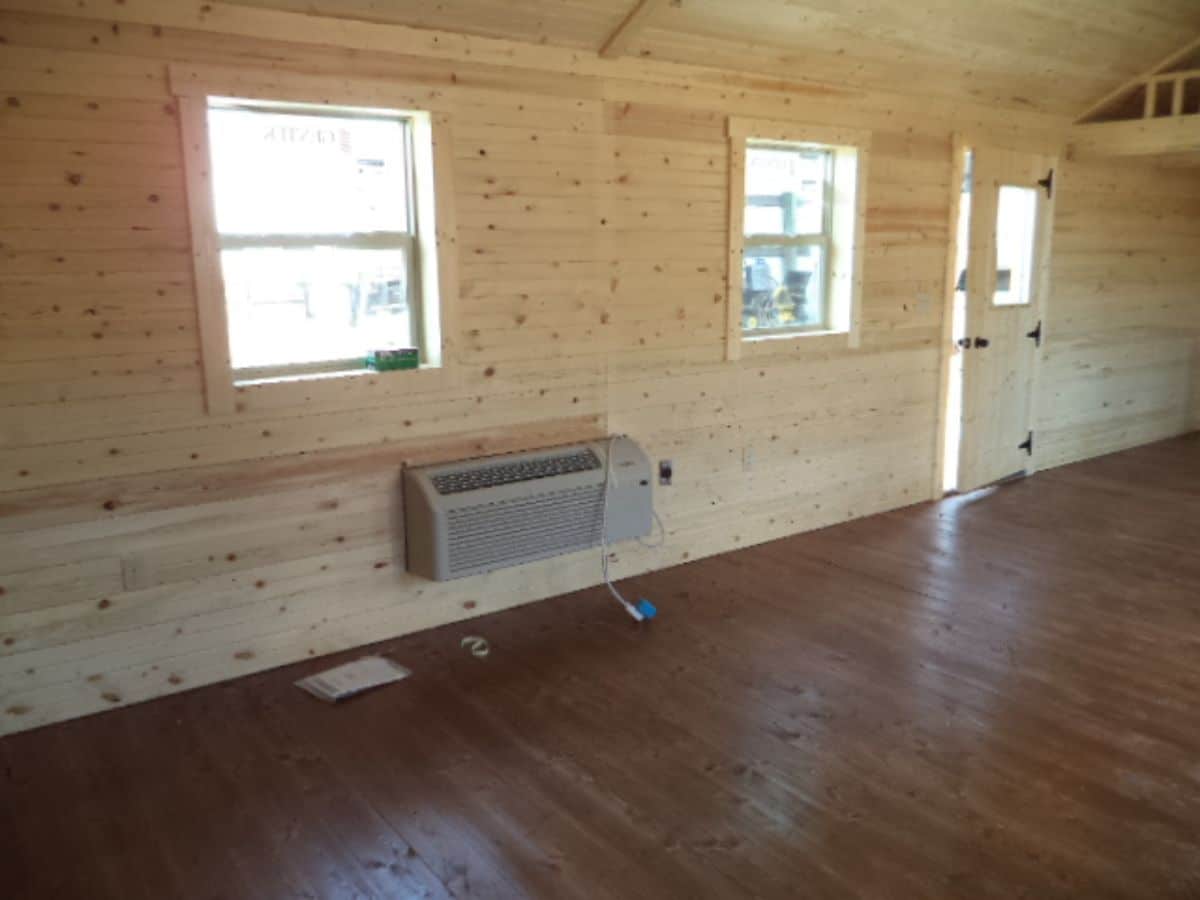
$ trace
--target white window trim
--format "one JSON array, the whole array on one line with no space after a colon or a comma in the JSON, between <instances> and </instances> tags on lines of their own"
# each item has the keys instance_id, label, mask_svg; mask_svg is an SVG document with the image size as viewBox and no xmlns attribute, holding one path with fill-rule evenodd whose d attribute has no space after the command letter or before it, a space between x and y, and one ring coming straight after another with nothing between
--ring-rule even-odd
<instances>
[{"instance_id":1,"label":"white window trim","mask_svg":"<svg viewBox=\"0 0 1200 900\"><path fill-rule=\"evenodd\" d=\"M237 411L237 394L249 391L303 391L303 379L321 376L364 375L404 379L405 389L415 393L446 388L458 377L451 351L458 291L452 140L448 102L438 93L420 89L409 91L389 83L330 79L285 73L172 64L169 68L171 91L177 97L183 147L206 408L210 415L228 415ZM222 245L238 238L221 237L216 229L207 115L210 97L246 99L253 102L375 109L408 117L413 131L413 162L418 180L433 184L433 190L416 191L418 240L421 344L423 363L420 369L381 372L365 369L347 370L343 360L261 370L234 370L231 363L227 310L220 260ZM395 235L411 242L411 234Z\"/></svg>"},{"instance_id":2,"label":"white window trim","mask_svg":"<svg viewBox=\"0 0 1200 900\"><path fill-rule=\"evenodd\" d=\"M806 347L822 350L861 346L862 257L865 245L866 188L871 134L865 130L788 122L730 117L728 123L729 151L729 206L727 280L727 308L725 356L728 361L740 359L746 347L770 347L783 340L802 341ZM746 146L749 141L819 146L834 151L832 234L829 256L829 287L827 300L833 320L828 330L792 329L747 336L742 329L742 264L746 242L744 227Z\"/></svg>"}]
</instances>

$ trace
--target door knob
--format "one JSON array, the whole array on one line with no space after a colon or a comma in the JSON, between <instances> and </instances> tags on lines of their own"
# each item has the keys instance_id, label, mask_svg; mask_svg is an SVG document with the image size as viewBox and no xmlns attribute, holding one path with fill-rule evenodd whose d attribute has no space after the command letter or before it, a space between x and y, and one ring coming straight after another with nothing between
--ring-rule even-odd
<instances>
[{"instance_id":1,"label":"door knob","mask_svg":"<svg viewBox=\"0 0 1200 900\"><path fill-rule=\"evenodd\" d=\"M989 339L981 337L976 337L974 340L974 346L977 348L984 348L989 347L990 343Z\"/></svg>"}]
</instances>

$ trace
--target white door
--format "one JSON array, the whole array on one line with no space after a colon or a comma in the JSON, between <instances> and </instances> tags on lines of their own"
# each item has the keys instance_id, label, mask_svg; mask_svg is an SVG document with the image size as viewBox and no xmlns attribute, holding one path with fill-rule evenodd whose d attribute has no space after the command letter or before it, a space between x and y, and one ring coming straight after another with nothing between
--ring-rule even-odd
<instances>
[{"instance_id":1,"label":"white door","mask_svg":"<svg viewBox=\"0 0 1200 900\"><path fill-rule=\"evenodd\" d=\"M1032 388L1040 338L1050 236L1053 219L1053 180L1056 161L1054 157L982 147L974 147L967 275L967 308L963 376L963 410L959 489L965 492L1027 471L1034 448Z\"/></svg>"}]
</instances>

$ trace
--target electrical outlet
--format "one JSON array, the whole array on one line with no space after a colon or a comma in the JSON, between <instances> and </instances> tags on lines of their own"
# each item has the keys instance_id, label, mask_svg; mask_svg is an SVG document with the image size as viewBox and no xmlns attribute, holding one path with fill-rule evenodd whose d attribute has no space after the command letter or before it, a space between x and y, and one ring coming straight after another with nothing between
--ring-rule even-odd
<instances>
[{"instance_id":1,"label":"electrical outlet","mask_svg":"<svg viewBox=\"0 0 1200 900\"><path fill-rule=\"evenodd\" d=\"M673 463L669 460L660 460L659 465L659 484L663 486L671 486L673 475Z\"/></svg>"},{"instance_id":2,"label":"electrical outlet","mask_svg":"<svg viewBox=\"0 0 1200 900\"><path fill-rule=\"evenodd\" d=\"M743 472L749 472L754 469L755 456L754 446L748 445L743 448L742 461Z\"/></svg>"}]
</instances>

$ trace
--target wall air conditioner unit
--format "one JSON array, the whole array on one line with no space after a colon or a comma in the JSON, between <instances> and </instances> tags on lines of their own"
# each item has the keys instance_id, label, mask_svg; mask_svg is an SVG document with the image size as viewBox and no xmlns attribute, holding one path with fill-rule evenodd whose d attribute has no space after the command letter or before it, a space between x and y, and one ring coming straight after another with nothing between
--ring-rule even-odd
<instances>
[{"instance_id":1,"label":"wall air conditioner unit","mask_svg":"<svg viewBox=\"0 0 1200 900\"><path fill-rule=\"evenodd\" d=\"M605 521L608 543L649 534L653 523L650 462L635 442L622 436L609 440L557 448L407 469L403 477L408 571L433 580L449 580L598 546ZM606 471L609 479L607 515L605 509Z\"/></svg>"}]
</instances>

